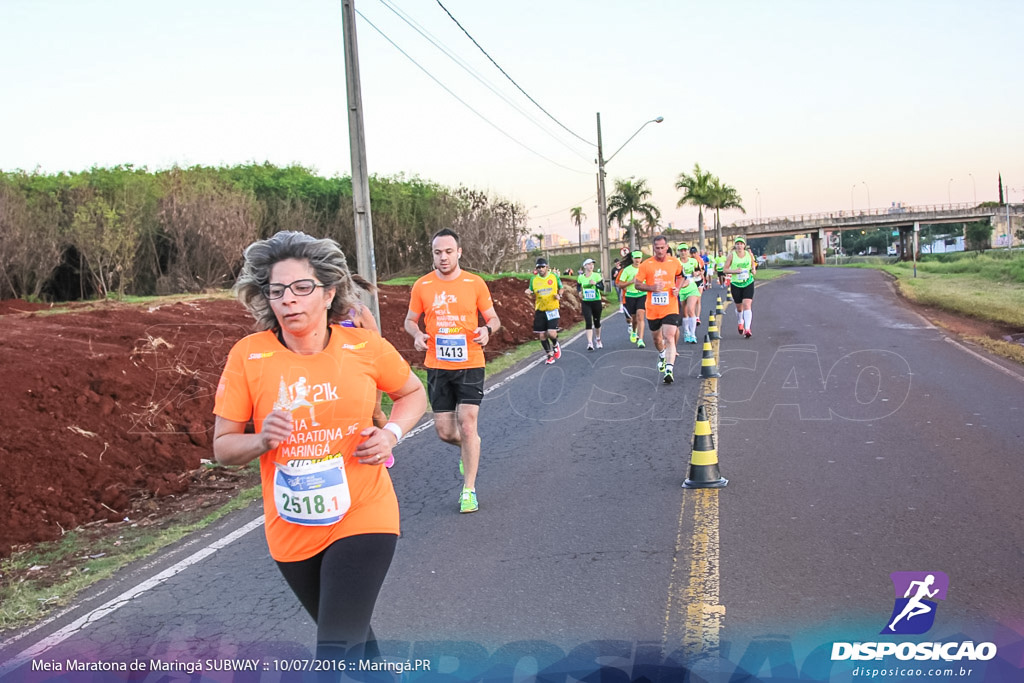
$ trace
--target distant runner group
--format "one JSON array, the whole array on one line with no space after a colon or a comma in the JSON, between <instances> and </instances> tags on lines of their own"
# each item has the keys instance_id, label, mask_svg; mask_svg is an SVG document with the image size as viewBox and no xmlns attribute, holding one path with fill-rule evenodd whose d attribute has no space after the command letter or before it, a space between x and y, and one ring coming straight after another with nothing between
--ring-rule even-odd
<instances>
[{"instance_id":1,"label":"distant runner group","mask_svg":"<svg viewBox=\"0 0 1024 683\"><path fill-rule=\"evenodd\" d=\"M751 322L756 262L747 250L744 237L737 237L730 253L713 258L686 243L678 243L673 251L665 235L658 235L651 240L653 256L645 260L643 251L623 249L611 275L627 325L630 342L641 349L645 348L645 332L649 327L658 356L658 370L665 384L673 383L677 340L682 327L682 343L696 344L700 315L701 294L713 287L713 275L721 287L728 287L736 305L739 334L749 339L752 335ZM535 298L534 328L547 355L546 364L553 364L561 355L557 334L562 283L558 275L550 271L547 259L541 258L536 261L536 271L526 291ZM594 259L586 259L577 278L577 287L585 320L588 351L603 348L600 336L603 282L600 273L594 273Z\"/></svg>"}]
</instances>

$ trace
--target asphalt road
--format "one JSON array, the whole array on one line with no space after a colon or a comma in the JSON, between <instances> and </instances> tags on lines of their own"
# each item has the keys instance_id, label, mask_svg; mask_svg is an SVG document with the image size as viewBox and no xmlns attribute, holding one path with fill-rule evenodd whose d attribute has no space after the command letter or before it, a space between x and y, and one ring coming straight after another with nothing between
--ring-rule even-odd
<instances>
[{"instance_id":1,"label":"asphalt road","mask_svg":"<svg viewBox=\"0 0 1024 683\"><path fill-rule=\"evenodd\" d=\"M606 680L637 680L644 675L677 681L688 666L695 680L730 680L734 677L849 679L852 662L828 662L831 642L880 640L894 605L893 571L945 572L950 584L927 639L993 640L1001 652L969 680L995 680L1021 670L1023 531L1021 523L1024 372L965 349L900 304L882 273L814 267L756 288L752 339L739 338L731 308L722 321L717 385L700 382L700 346L683 346L674 386L659 384L653 345L642 351L629 346L621 315L605 320L604 350L587 354L582 338L564 344L563 358L553 366L527 365L493 379L481 412L483 463L478 483L481 511L471 515L458 514L458 454L427 429L399 445L392 471L402 508L403 535L375 613L374 626L386 655L397 661L430 660L430 672L412 672L411 680L512 680L542 669L546 680L575 680L603 667ZM0 643L2 680L48 680L45 662L143 663L134 680L187 679L189 666L201 680L292 680L289 661L310 659L316 631L269 560L255 505L146 564L125 572L46 625ZM697 401L705 401L716 421L721 473L731 481L725 489L685 490L680 485L687 476ZM247 671L210 671L219 661L253 658L258 669ZM704 323L721 289L704 294ZM154 670L154 662L168 663L176 673Z\"/></svg>"}]
</instances>

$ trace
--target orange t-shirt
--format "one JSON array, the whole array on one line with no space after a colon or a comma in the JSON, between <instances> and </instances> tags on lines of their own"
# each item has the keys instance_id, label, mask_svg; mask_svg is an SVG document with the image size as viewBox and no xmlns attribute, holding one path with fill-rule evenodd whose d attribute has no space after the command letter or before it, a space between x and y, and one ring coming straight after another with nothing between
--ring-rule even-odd
<instances>
[{"instance_id":1,"label":"orange t-shirt","mask_svg":"<svg viewBox=\"0 0 1024 683\"><path fill-rule=\"evenodd\" d=\"M473 341L474 331L479 325L478 312L482 313L493 308L493 302L485 282L477 275L463 271L453 280L443 280L433 271L415 281L411 290L409 310L415 314L424 314L425 332L430 336L424 365L429 368L450 369L481 368L486 365L482 347Z\"/></svg>"},{"instance_id":2,"label":"orange t-shirt","mask_svg":"<svg viewBox=\"0 0 1024 683\"><path fill-rule=\"evenodd\" d=\"M666 256L666 260L660 262L654 258L649 258L641 263L636 273L635 282L650 285L661 284L665 291L661 293L648 292L645 306L647 319L659 319L679 312L677 296L670 291L682 273L682 266L678 259L672 256Z\"/></svg>"},{"instance_id":3,"label":"orange t-shirt","mask_svg":"<svg viewBox=\"0 0 1024 683\"><path fill-rule=\"evenodd\" d=\"M288 441L260 456L266 538L273 559L288 562L311 558L339 538L368 533L399 533L399 515L397 499L386 467L361 463L352 455L363 438L359 432L371 426L377 391L397 391L407 380L411 369L390 343L371 330L331 325L331 337L323 352L305 356L289 351L270 330L243 337L231 350L216 393L214 414L237 423L252 420L258 433L267 414L276 408L292 411L295 429ZM298 491L283 488L278 465L293 466L298 472L319 463L328 470L317 478L335 483L342 480L343 493L332 487L326 501L316 490ZM305 514L322 513L316 522L293 523L284 517ZM329 461L342 458L343 472L329 466ZM343 510L346 495L351 503Z\"/></svg>"}]
</instances>

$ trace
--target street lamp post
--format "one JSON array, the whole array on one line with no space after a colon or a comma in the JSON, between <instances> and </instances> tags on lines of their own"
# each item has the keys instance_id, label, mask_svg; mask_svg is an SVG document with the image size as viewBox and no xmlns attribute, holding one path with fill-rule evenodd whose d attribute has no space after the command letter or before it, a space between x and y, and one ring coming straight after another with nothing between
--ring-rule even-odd
<instances>
[{"instance_id":1,"label":"street lamp post","mask_svg":"<svg viewBox=\"0 0 1024 683\"><path fill-rule=\"evenodd\" d=\"M968 174L972 181L973 193L974 199L974 203L977 204L976 187L976 182L971 173L968 173Z\"/></svg>"},{"instance_id":2,"label":"street lamp post","mask_svg":"<svg viewBox=\"0 0 1024 683\"><path fill-rule=\"evenodd\" d=\"M651 123L661 123L664 119L661 115L646 122L632 135L606 160L603 156L603 150L600 113L597 113L598 173L597 173L599 236L600 264L603 279L610 284L609 276L610 270L608 247L608 225L605 186L605 165L609 162L645 127Z\"/></svg>"},{"instance_id":3,"label":"street lamp post","mask_svg":"<svg viewBox=\"0 0 1024 683\"><path fill-rule=\"evenodd\" d=\"M854 192L856 187L856 183L854 183L851 187L851 213L852 215L855 211L854 202Z\"/></svg>"},{"instance_id":4,"label":"street lamp post","mask_svg":"<svg viewBox=\"0 0 1024 683\"><path fill-rule=\"evenodd\" d=\"M953 182L953 178L950 178L947 184L947 201L950 206L952 204L951 199L951 183Z\"/></svg>"},{"instance_id":5,"label":"street lamp post","mask_svg":"<svg viewBox=\"0 0 1024 683\"><path fill-rule=\"evenodd\" d=\"M867 207L869 213L871 208L870 193L869 188L866 182L862 180L861 185L862 183L865 187L867 196Z\"/></svg>"},{"instance_id":6,"label":"street lamp post","mask_svg":"<svg viewBox=\"0 0 1024 683\"><path fill-rule=\"evenodd\" d=\"M756 215L757 223L760 224L761 220L761 205L760 194L759 189L755 187L756 197Z\"/></svg>"}]
</instances>

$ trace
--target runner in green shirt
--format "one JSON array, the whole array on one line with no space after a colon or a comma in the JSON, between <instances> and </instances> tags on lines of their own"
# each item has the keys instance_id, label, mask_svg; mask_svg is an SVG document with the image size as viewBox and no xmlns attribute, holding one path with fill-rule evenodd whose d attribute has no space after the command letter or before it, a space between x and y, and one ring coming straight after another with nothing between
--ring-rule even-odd
<instances>
[{"instance_id":1,"label":"runner in green shirt","mask_svg":"<svg viewBox=\"0 0 1024 683\"><path fill-rule=\"evenodd\" d=\"M726 259L725 255L720 254L714 258L715 269L720 286L725 287L726 280L726 276L724 272L724 266Z\"/></svg>"},{"instance_id":2,"label":"runner in green shirt","mask_svg":"<svg viewBox=\"0 0 1024 683\"><path fill-rule=\"evenodd\" d=\"M731 283L731 294L736 306L738 329L739 334L749 339L752 335L751 327L752 313L752 301L754 294L754 274L756 270L756 263L751 254L746 248L746 243L744 237L737 237L734 241L734 247L727 259L724 270L725 274L733 276Z\"/></svg>"},{"instance_id":3,"label":"runner in green shirt","mask_svg":"<svg viewBox=\"0 0 1024 683\"><path fill-rule=\"evenodd\" d=\"M635 279L638 268L643 259L644 254L639 249L631 253L632 263L621 270L618 275L616 282L618 287L625 288L624 304L627 314L631 320L630 342L636 344L638 348L645 348L644 335L646 321L645 312L646 293L635 289Z\"/></svg>"},{"instance_id":4,"label":"runner in green shirt","mask_svg":"<svg viewBox=\"0 0 1024 683\"><path fill-rule=\"evenodd\" d=\"M601 319L603 304L601 293L604 289L603 279L600 273L594 271L595 263L593 259L588 258L583 262L582 271L577 277L577 291L580 295L582 312L585 320L587 341L587 351L594 351L603 347L601 339Z\"/></svg>"}]
</instances>

